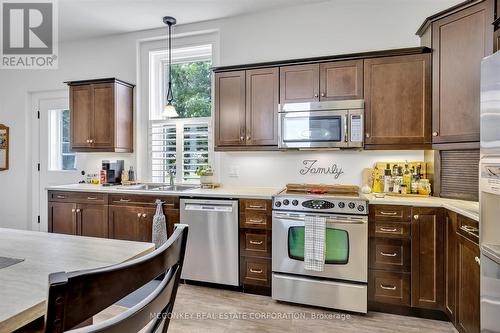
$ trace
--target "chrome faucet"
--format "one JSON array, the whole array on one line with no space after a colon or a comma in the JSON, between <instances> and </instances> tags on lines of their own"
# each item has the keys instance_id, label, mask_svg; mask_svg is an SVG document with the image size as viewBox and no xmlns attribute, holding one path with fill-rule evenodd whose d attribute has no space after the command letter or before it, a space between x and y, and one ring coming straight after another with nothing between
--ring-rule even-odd
<instances>
[{"instance_id":1,"label":"chrome faucet","mask_svg":"<svg viewBox=\"0 0 500 333\"><path fill-rule=\"evenodd\" d=\"M175 177L175 173L174 169L170 168L168 169L169 179L169 184L170 186L174 186L175 185L174 181Z\"/></svg>"}]
</instances>

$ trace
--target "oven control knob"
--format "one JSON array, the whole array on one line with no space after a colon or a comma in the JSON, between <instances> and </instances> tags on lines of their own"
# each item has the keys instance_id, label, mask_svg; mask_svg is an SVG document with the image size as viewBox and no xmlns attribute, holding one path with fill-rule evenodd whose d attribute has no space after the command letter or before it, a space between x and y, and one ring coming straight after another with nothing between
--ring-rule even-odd
<instances>
[{"instance_id":1,"label":"oven control knob","mask_svg":"<svg viewBox=\"0 0 500 333\"><path fill-rule=\"evenodd\" d=\"M293 206L297 206L299 202L297 201L299 200L293 200L292 203Z\"/></svg>"},{"instance_id":2,"label":"oven control knob","mask_svg":"<svg viewBox=\"0 0 500 333\"><path fill-rule=\"evenodd\" d=\"M284 200L283 201L284 206L285 205L289 205L289 201L290 200L286 199Z\"/></svg>"},{"instance_id":3,"label":"oven control knob","mask_svg":"<svg viewBox=\"0 0 500 333\"><path fill-rule=\"evenodd\" d=\"M355 207L355 203L351 202L348 204L348 206L350 209L354 209Z\"/></svg>"},{"instance_id":4,"label":"oven control knob","mask_svg":"<svg viewBox=\"0 0 500 333\"><path fill-rule=\"evenodd\" d=\"M281 202L280 201L276 201L275 204L276 207L281 207Z\"/></svg>"},{"instance_id":5,"label":"oven control knob","mask_svg":"<svg viewBox=\"0 0 500 333\"><path fill-rule=\"evenodd\" d=\"M359 205L357 209L359 210L357 211L363 212L365 209L363 205Z\"/></svg>"},{"instance_id":6,"label":"oven control knob","mask_svg":"<svg viewBox=\"0 0 500 333\"><path fill-rule=\"evenodd\" d=\"M339 202L338 205L339 208L344 208L345 207L345 203L343 202Z\"/></svg>"}]
</instances>

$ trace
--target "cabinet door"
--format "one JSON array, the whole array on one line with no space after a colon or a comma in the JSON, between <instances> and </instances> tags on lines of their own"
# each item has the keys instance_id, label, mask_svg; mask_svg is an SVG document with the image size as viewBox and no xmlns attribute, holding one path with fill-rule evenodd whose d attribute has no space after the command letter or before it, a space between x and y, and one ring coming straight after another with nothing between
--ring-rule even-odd
<instances>
[{"instance_id":1,"label":"cabinet door","mask_svg":"<svg viewBox=\"0 0 500 333\"><path fill-rule=\"evenodd\" d=\"M431 143L431 77L430 54L413 55L368 59L364 61L364 73L365 123L365 143L369 145L419 145Z\"/></svg>"},{"instance_id":2,"label":"cabinet door","mask_svg":"<svg viewBox=\"0 0 500 333\"><path fill-rule=\"evenodd\" d=\"M279 93L278 88L279 84L278 79L278 68L273 68L269 69L264 69L250 70L246 72L246 145L263 146L278 145L278 113Z\"/></svg>"},{"instance_id":3,"label":"cabinet door","mask_svg":"<svg viewBox=\"0 0 500 333\"><path fill-rule=\"evenodd\" d=\"M90 204L82 204L77 206L77 210L79 214L79 234L83 236L95 237L108 238L109 233L108 220L108 208L106 205Z\"/></svg>"},{"instance_id":4,"label":"cabinet door","mask_svg":"<svg viewBox=\"0 0 500 333\"><path fill-rule=\"evenodd\" d=\"M124 240L141 241L141 233L140 224L143 212L143 207L125 206L109 206L109 224L110 230L109 234L111 238Z\"/></svg>"},{"instance_id":5,"label":"cabinet door","mask_svg":"<svg viewBox=\"0 0 500 333\"><path fill-rule=\"evenodd\" d=\"M74 235L78 235L77 221L76 208L76 204L72 203L54 202L49 202L49 206L48 223L49 232L65 234Z\"/></svg>"},{"instance_id":6,"label":"cabinet door","mask_svg":"<svg viewBox=\"0 0 500 333\"><path fill-rule=\"evenodd\" d=\"M457 259L457 251L458 247L457 242L457 214L448 210L446 217L445 244L445 300L445 311L450 319L454 324L456 315L456 301Z\"/></svg>"},{"instance_id":7,"label":"cabinet door","mask_svg":"<svg viewBox=\"0 0 500 333\"><path fill-rule=\"evenodd\" d=\"M433 208L413 208L412 233L412 251L411 276L412 290L411 303L413 307L441 310L443 306L443 286L444 278L443 274L444 258L443 254L444 234L444 228L445 224L441 219L441 210Z\"/></svg>"},{"instance_id":8,"label":"cabinet door","mask_svg":"<svg viewBox=\"0 0 500 333\"><path fill-rule=\"evenodd\" d=\"M493 23L493 5L492 0L487 0L432 23L433 71L433 143L449 143L479 141L480 121L480 70L482 58L492 53Z\"/></svg>"},{"instance_id":9,"label":"cabinet door","mask_svg":"<svg viewBox=\"0 0 500 333\"><path fill-rule=\"evenodd\" d=\"M215 141L216 146L232 146L245 145L245 71L237 71L233 72L216 73L215 78Z\"/></svg>"},{"instance_id":10,"label":"cabinet door","mask_svg":"<svg viewBox=\"0 0 500 333\"><path fill-rule=\"evenodd\" d=\"M114 111L115 107L114 96L114 83L103 83L101 84L92 84L93 102L92 123L92 133L91 137L92 141L92 147L99 148L106 148L113 149L114 145L114 129L115 125L114 120Z\"/></svg>"},{"instance_id":11,"label":"cabinet door","mask_svg":"<svg viewBox=\"0 0 500 333\"><path fill-rule=\"evenodd\" d=\"M358 99L363 99L363 60L355 60L353 61L340 61L320 64L320 100L324 101L333 100Z\"/></svg>"},{"instance_id":12,"label":"cabinet door","mask_svg":"<svg viewBox=\"0 0 500 333\"><path fill-rule=\"evenodd\" d=\"M280 68L280 104L298 102L310 102L319 101L319 64L310 64L308 65L285 66Z\"/></svg>"},{"instance_id":13,"label":"cabinet door","mask_svg":"<svg viewBox=\"0 0 500 333\"><path fill-rule=\"evenodd\" d=\"M138 239L139 241L150 242L152 241L152 230L153 218L155 214L156 210L156 208L143 208L142 210L142 214L139 222L138 235Z\"/></svg>"},{"instance_id":14,"label":"cabinet door","mask_svg":"<svg viewBox=\"0 0 500 333\"><path fill-rule=\"evenodd\" d=\"M461 332L468 333L480 333L480 268L479 264L480 251L478 245L462 236L458 234L458 274L457 297L458 307L456 315L456 324Z\"/></svg>"},{"instance_id":15,"label":"cabinet door","mask_svg":"<svg viewBox=\"0 0 500 333\"><path fill-rule=\"evenodd\" d=\"M91 132L92 112L93 105L92 100L92 90L91 85L70 86L70 102L71 114L70 118L71 128L71 148L83 148L90 147Z\"/></svg>"}]
</instances>

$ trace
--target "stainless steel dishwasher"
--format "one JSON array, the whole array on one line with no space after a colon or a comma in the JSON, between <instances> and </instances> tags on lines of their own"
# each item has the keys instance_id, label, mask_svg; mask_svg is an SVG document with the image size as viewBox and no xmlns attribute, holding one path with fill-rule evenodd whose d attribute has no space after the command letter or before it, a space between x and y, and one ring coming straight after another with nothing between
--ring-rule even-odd
<instances>
[{"instance_id":1,"label":"stainless steel dishwasher","mask_svg":"<svg viewBox=\"0 0 500 333\"><path fill-rule=\"evenodd\" d=\"M232 200L180 199L180 222L189 225L187 245L181 279L206 282L235 286L239 285L238 224L238 200Z\"/></svg>"}]
</instances>

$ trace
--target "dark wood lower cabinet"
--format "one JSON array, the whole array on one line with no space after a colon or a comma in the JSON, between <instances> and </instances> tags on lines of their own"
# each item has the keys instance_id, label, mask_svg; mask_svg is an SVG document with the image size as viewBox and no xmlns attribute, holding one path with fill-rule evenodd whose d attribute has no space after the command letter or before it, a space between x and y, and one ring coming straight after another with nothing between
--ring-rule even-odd
<instances>
[{"instance_id":1,"label":"dark wood lower cabinet","mask_svg":"<svg viewBox=\"0 0 500 333\"><path fill-rule=\"evenodd\" d=\"M65 234L73 235L77 235L78 231L77 227L76 204L72 203L58 202L49 202L48 211L48 226L49 232Z\"/></svg>"},{"instance_id":2,"label":"dark wood lower cabinet","mask_svg":"<svg viewBox=\"0 0 500 333\"><path fill-rule=\"evenodd\" d=\"M83 236L106 238L109 238L108 217L108 207L104 205L85 204L81 205L78 205L79 213L79 227L80 231L79 234Z\"/></svg>"},{"instance_id":3,"label":"dark wood lower cabinet","mask_svg":"<svg viewBox=\"0 0 500 333\"><path fill-rule=\"evenodd\" d=\"M448 211L446 216L445 245L445 269L446 273L445 282L445 302L444 306L446 314L454 324L455 322L457 303L456 297L457 275L457 252L458 246L457 241L457 214L453 212Z\"/></svg>"},{"instance_id":4,"label":"dark wood lower cabinet","mask_svg":"<svg viewBox=\"0 0 500 333\"><path fill-rule=\"evenodd\" d=\"M477 244L461 235L458 235L457 272L457 298L458 308L456 314L456 326L461 333L480 333L480 268L479 264L480 250Z\"/></svg>"}]
</instances>

